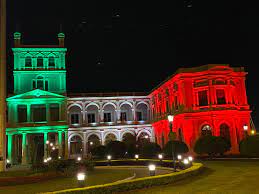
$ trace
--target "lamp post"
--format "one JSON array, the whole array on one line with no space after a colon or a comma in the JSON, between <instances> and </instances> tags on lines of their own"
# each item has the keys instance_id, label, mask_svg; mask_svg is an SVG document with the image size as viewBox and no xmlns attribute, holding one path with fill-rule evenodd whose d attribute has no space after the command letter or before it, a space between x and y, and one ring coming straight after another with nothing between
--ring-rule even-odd
<instances>
[{"instance_id":1,"label":"lamp post","mask_svg":"<svg viewBox=\"0 0 259 194\"><path fill-rule=\"evenodd\" d=\"M171 140L172 144L172 153L173 161L174 171L176 171L175 157L174 154L175 156L174 149L173 140L174 140L176 136L175 132L173 132L172 127L172 125L174 117L173 115L168 115L168 118L170 130L168 135L168 139Z\"/></svg>"},{"instance_id":2,"label":"lamp post","mask_svg":"<svg viewBox=\"0 0 259 194\"><path fill-rule=\"evenodd\" d=\"M248 136L248 126L246 124L243 126L244 134L245 134L245 138L249 137Z\"/></svg>"}]
</instances>

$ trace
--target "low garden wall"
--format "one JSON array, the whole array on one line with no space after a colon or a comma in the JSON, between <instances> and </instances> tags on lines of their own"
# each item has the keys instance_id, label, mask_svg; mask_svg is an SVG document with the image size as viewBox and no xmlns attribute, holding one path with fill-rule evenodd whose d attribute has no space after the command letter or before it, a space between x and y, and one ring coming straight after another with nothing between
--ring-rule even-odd
<instances>
[{"instance_id":1,"label":"low garden wall","mask_svg":"<svg viewBox=\"0 0 259 194\"><path fill-rule=\"evenodd\" d=\"M145 188L158 185L163 185L181 180L188 177L195 175L201 172L204 166L200 163L193 163L193 166L184 170L163 175L152 176L130 180L123 181L121 182L117 182L101 185L92 186L81 188L70 189L59 191L44 193L47 194L57 194L61 193L66 194L64 193L75 194L83 193L92 194L109 194L113 192L119 192L132 190L137 189Z\"/></svg>"}]
</instances>

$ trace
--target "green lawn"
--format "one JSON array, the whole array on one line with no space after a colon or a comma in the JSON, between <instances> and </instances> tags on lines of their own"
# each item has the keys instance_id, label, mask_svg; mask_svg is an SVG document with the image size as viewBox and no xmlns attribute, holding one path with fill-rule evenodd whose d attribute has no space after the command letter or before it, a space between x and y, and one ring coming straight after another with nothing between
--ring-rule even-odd
<instances>
[{"instance_id":1,"label":"green lawn","mask_svg":"<svg viewBox=\"0 0 259 194\"><path fill-rule=\"evenodd\" d=\"M77 187L77 184L76 177L72 177L74 178L62 178L54 179L47 181L39 182L41 183L27 184L14 186L10 186L0 187L0 194L4 193L7 194L16 194L14 193L22 194L26 194L43 192L50 191L60 190ZM133 176L134 172L130 169L123 169L125 170L117 169L95 169L94 171L90 172L87 174L87 178L86 185L94 185L107 183L112 182L123 179L128 177Z\"/></svg>"},{"instance_id":2,"label":"green lawn","mask_svg":"<svg viewBox=\"0 0 259 194\"><path fill-rule=\"evenodd\" d=\"M212 194L220 193L243 194L250 194L259 193L259 188L258 190L259 182L259 161L207 161L203 162L207 168L203 173L197 176L189 178L185 180L180 182L167 185L153 187L148 189L136 190L129 192L124 192L124 194L140 194L144 193L153 194L175 194L189 194L198 193L203 194L207 193Z\"/></svg>"},{"instance_id":3,"label":"green lawn","mask_svg":"<svg viewBox=\"0 0 259 194\"><path fill-rule=\"evenodd\" d=\"M133 176L135 172L137 178L142 177L149 176L149 172L147 168L118 167L112 166L110 167L97 167L94 171L87 173L86 186L109 183L124 179ZM43 192L61 190L66 189L73 188L77 187L77 183L76 176L72 178L62 178L52 179L47 181L43 181L39 183L19 185L15 186L8 186L0 187L0 194L15 194L13 193L26 194ZM171 172L167 170L158 169L156 174L165 174ZM17 172L20 176L25 175L29 172ZM10 176L16 172L7 172L5 176L9 175ZM4 176L4 173L1 175Z\"/></svg>"}]
</instances>

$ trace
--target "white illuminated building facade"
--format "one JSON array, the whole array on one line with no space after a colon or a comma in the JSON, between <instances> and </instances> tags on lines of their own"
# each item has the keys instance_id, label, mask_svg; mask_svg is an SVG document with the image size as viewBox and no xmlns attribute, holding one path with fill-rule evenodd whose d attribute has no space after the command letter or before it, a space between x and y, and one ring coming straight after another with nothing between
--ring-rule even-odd
<instances>
[{"instance_id":1,"label":"white illuminated building facade","mask_svg":"<svg viewBox=\"0 0 259 194\"><path fill-rule=\"evenodd\" d=\"M68 151L70 157L75 157L79 155L85 155L90 152L91 147L94 147L98 145L105 145L111 141L125 141L132 136L139 140L143 138L153 142L155 140L152 127L150 123L150 99L146 96L137 96L114 93L115 97L110 94L102 94L102 97L92 97L88 94L85 94L85 97L69 97L67 103L67 110L69 126L68 133Z\"/></svg>"}]
</instances>

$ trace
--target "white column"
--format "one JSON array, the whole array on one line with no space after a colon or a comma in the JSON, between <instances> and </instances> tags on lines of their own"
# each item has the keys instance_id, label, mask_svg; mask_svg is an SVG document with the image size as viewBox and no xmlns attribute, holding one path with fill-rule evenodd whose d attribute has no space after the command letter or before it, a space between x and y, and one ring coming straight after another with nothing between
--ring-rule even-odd
<instances>
[{"instance_id":1,"label":"white column","mask_svg":"<svg viewBox=\"0 0 259 194\"><path fill-rule=\"evenodd\" d=\"M84 138L83 143L83 155L86 156L88 152L88 145L87 147L88 143L87 139L86 135L87 137L86 132L84 132L83 137Z\"/></svg>"}]
</instances>

